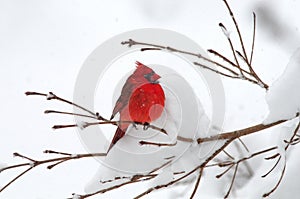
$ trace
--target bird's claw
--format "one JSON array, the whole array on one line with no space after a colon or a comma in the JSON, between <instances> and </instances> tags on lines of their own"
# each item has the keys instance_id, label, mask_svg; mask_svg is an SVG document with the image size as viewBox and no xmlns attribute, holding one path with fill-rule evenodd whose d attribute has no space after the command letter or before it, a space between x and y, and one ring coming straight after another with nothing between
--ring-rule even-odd
<instances>
[{"instance_id":1,"label":"bird's claw","mask_svg":"<svg viewBox=\"0 0 300 199\"><path fill-rule=\"evenodd\" d=\"M135 130L139 130L138 129L137 123L133 122L132 125L135 129Z\"/></svg>"},{"instance_id":2,"label":"bird's claw","mask_svg":"<svg viewBox=\"0 0 300 199\"><path fill-rule=\"evenodd\" d=\"M151 125L147 122L146 121L143 125L143 130L147 130L150 126Z\"/></svg>"}]
</instances>

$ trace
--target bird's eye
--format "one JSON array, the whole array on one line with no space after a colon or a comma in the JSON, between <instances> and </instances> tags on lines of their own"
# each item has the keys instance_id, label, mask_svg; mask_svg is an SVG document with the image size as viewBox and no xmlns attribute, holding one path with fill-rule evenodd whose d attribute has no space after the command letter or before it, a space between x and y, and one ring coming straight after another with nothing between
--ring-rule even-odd
<instances>
[{"instance_id":1,"label":"bird's eye","mask_svg":"<svg viewBox=\"0 0 300 199\"><path fill-rule=\"evenodd\" d=\"M153 71L145 75L144 76L150 77L154 75L156 73Z\"/></svg>"},{"instance_id":2,"label":"bird's eye","mask_svg":"<svg viewBox=\"0 0 300 199\"><path fill-rule=\"evenodd\" d=\"M147 80L151 82L152 80L152 78L155 73L154 71L151 72L144 75L144 76Z\"/></svg>"},{"instance_id":3,"label":"bird's eye","mask_svg":"<svg viewBox=\"0 0 300 199\"><path fill-rule=\"evenodd\" d=\"M153 74L152 73L148 73L143 76L147 79L151 78L152 75L153 77Z\"/></svg>"}]
</instances>

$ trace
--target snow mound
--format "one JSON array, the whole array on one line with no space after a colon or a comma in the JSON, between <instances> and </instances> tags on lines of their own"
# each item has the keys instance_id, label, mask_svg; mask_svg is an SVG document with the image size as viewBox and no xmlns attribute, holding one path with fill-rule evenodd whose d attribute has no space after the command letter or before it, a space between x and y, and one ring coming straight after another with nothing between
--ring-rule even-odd
<instances>
[{"instance_id":1,"label":"snow mound","mask_svg":"<svg viewBox=\"0 0 300 199\"><path fill-rule=\"evenodd\" d=\"M7 167L8 165L5 163L0 162L0 174L3 170L3 169Z\"/></svg>"},{"instance_id":2,"label":"snow mound","mask_svg":"<svg viewBox=\"0 0 300 199\"><path fill-rule=\"evenodd\" d=\"M274 82L274 83L269 89L266 96L266 100L270 111L267 117L264 122L266 124L278 121L278 120L289 119L295 117L298 112L300 112L300 48L298 48L291 58L284 72L279 79Z\"/></svg>"}]
</instances>

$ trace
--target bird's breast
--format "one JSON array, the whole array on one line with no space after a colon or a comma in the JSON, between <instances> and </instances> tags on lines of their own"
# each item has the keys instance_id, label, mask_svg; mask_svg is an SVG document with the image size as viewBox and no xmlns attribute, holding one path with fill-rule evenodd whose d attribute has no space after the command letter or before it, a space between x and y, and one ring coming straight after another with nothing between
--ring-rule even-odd
<instances>
[{"instance_id":1,"label":"bird's breast","mask_svg":"<svg viewBox=\"0 0 300 199\"><path fill-rule=\"evenodd\" d=\"M133 121L145 123L145 122L149 122L149 123L159 118L161 115L163 111L165 103L165 95L163 89L160 84L147 83L140 86L133 91L129 101L129 112L130 116Z\"/></svg>"}]
</instances>

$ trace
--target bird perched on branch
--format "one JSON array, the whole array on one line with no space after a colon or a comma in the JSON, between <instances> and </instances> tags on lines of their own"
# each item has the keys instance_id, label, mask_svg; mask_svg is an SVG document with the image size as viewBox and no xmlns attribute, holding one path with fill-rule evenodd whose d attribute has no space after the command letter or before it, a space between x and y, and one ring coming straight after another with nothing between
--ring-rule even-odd
<instances>
[{"instance_id":1,"label":"bird perched on branch","mask_svg":"<svg viewBox=\"0 0 300 199\"><path fill-rule=\"evenodd\" d=\"M116 103L111 116L110 120L112 120L118 112L120 115L120 122L113 138L109 147L108 152L124 135L131 122L135 122L145 124L147 124L159 118L163 111L165 104L165 96L164 91L158 81L161 77L150 68L143 64L137 61L135 71L129 76L124 85L122 89L121 94Z\"/></svg>"}]
</instances>

